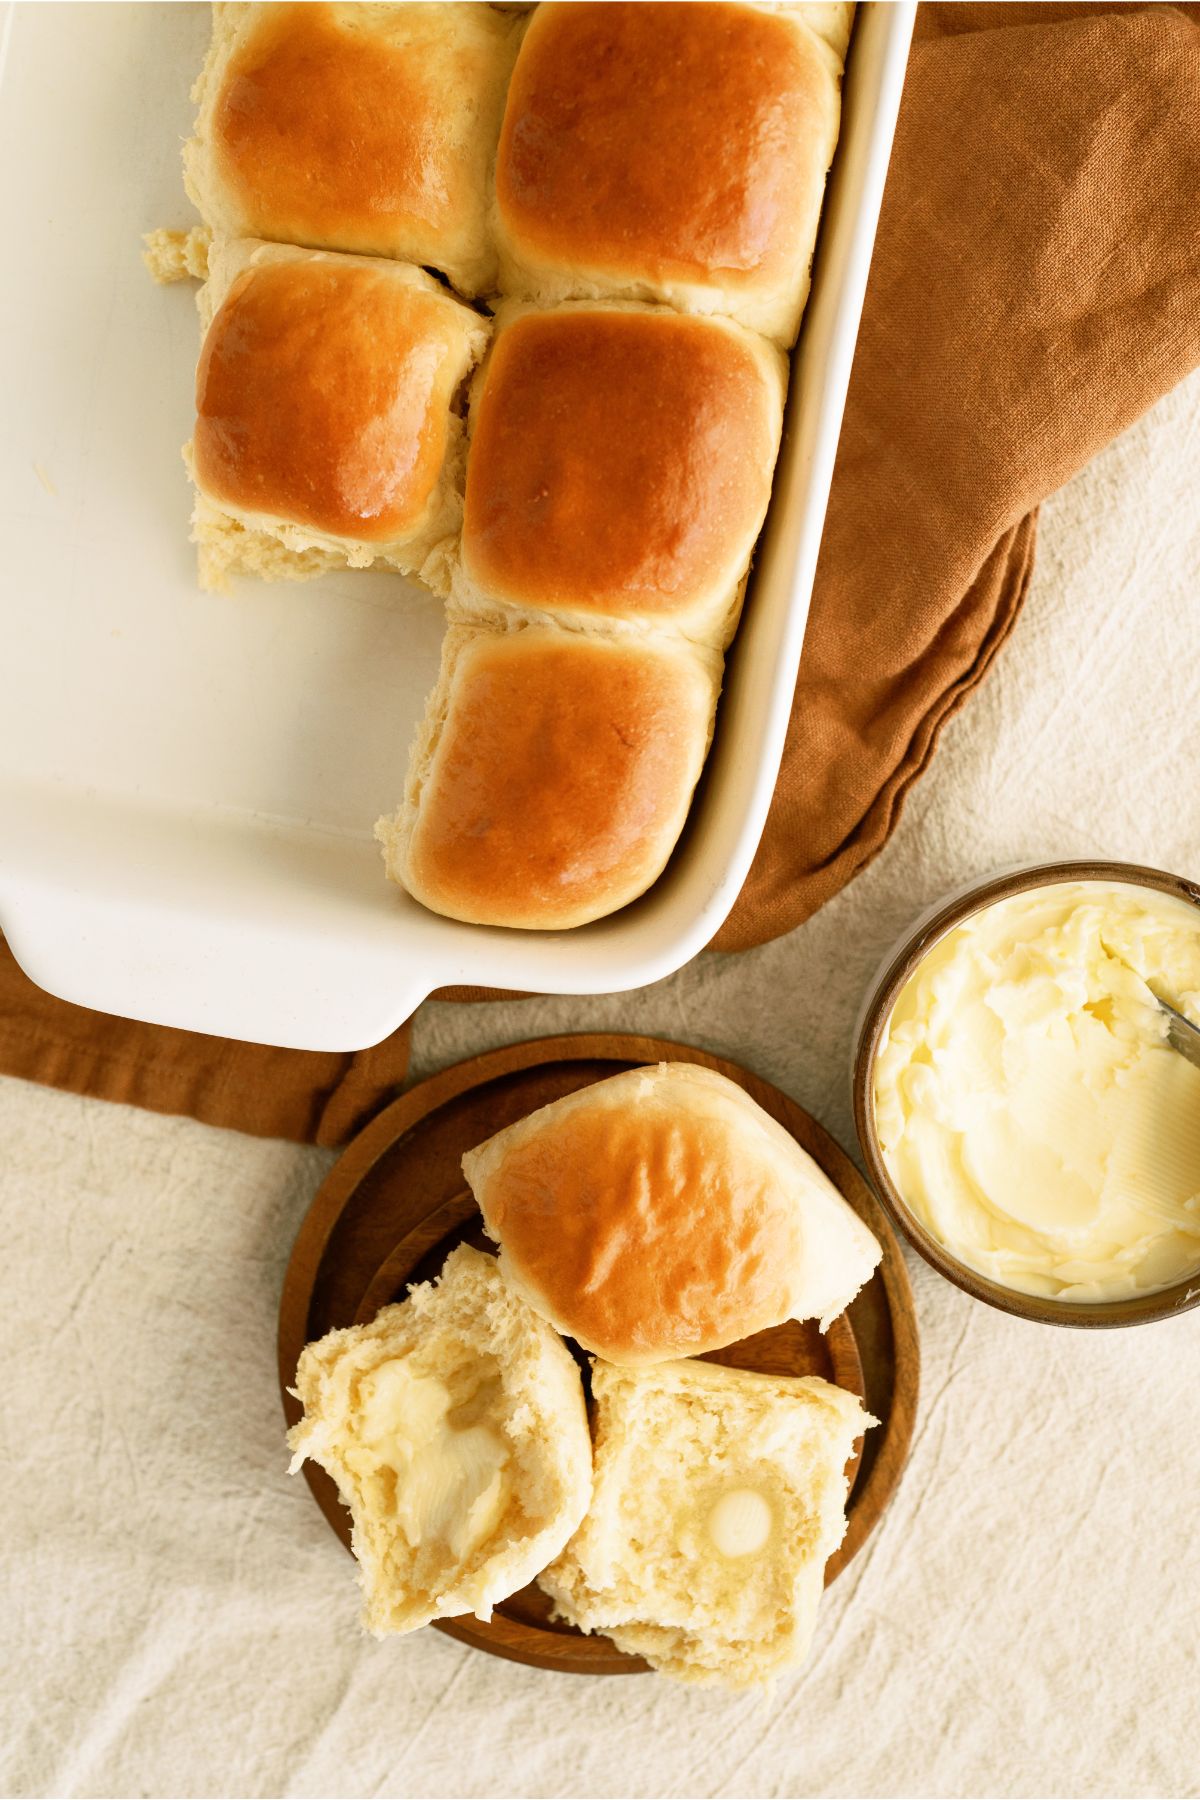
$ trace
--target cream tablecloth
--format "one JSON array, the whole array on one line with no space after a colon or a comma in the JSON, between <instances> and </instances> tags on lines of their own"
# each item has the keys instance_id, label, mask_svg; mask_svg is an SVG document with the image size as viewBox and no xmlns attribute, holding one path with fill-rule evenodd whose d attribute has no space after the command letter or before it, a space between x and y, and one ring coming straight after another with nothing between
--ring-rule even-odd
<instances>
[{"instance_id":1,"label":"cream tablecloth","mask_svg":"<svg viewBox=\"0 0 1200 1800\"><path fill-rule=\"evenodd\" d=\"M1092 1336L1031 1327L976 1305L913 1263L924 1350L924 1390L912 1459L898 1497L867 1548L829 1594L809 1667L779 1687L774 1703L679 1690L651 1676L583 1682L485 1658L432 1631L382 1646L359 1636L351 1569L301 1482L286 1477L273 1349L276 1301L290 1243L329 1156L0 1081L0 1232L2 1236L0 1789L19 1794L775 1795L1194 1794L1200 1765L1200 1312L1163 1326ZM790 938L735 959L707 958L639 996L423 1009L415 1034L416 1075L492 1045L565 1029L636 1029L693 1041L738 1059L787 1089L850 1145L847 1070L855 1013L872 969L893 935L940 891L1009 860L1101 853L1200 872L1200 376L1183 386L1044 509L1037 579L1018 632L983 691L952 727L886 852L849 890Z\"/></svg>"}]
</instances>

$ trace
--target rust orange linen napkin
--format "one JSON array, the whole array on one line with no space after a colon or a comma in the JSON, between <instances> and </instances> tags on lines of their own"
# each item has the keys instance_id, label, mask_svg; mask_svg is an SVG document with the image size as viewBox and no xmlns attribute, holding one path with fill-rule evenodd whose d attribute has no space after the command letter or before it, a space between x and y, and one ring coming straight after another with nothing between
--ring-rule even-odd
<instances>
[{"instance_id":1,"label":"rust orange linen napkin","mask_svg":"<svg viewBox=\"0 0 1200 1800\"><path fill-rule=\"evenodd\" d=\"M879 227L784 760L760 853L716 948L738 950L791 930L835 893L886 843L908 790L930 762L941 727L983 677L1018 615L1032 565L1036 506L1200 361L1200 7L980 4L921 7Z\"/></svg>"},{"instance_id":2,"label":"rust orange linen napkin","mask_svg":"<svg viewBox=\"0 0 1200 1800\"><path fill-rule=\"evenodd\" d=\"M72 1092L179 1115L265 1137L279 1137L333 1147L346 1142L401 1090L407 1070L409 1033L407 1025L370 1051L340 1054L286 1050L119 1019L56 999L35 986L19 968L6 943L0 937L0 1071Z\"/></svg>"},{"instance_id":3,"label":"rust orange linen napkin","mask_svg":"<svg viewBox=\"0 0 1200 1800\"><path fill-rule=\"evenodd\" d=\"M920 12L859 340L788 745L761 853L717 948L740 949L786 931L817 909L882 847L946 720L980 680L1014 623L1029 579L1037 504L1200 360L1200 7L984 4L926 6ZM407 1067L407 1032L354 1057L279 1051L108 1019L44 996L24 978L0 942L0 1071L266 1135L341 1143L400 1087Z\"/></svg>"}]
</instances>

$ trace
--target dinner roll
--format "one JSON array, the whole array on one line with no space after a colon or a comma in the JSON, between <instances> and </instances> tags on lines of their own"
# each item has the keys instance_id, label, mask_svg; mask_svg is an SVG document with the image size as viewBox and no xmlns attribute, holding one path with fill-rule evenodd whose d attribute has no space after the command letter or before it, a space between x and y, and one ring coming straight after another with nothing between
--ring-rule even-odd
<instances>
[{"instance_id":1,"label":"dinner roll","mask_svg":"<svg viewBox=\"0 0 1200 1800\"><path fill-rule=\"evenodd\" d=\"M581 1089L506 1128L463 1157L463 1168L511 1283L554 1328L611 1362L633 1367L711 1351L791 1319L819 1319L823 1330L851 1302L881 1259L880 1244L802 1147L734 1082L706 1068L681 1062L634 1069Z\"/></svg>"},{"instance_id":2,"label":"dinner roll","mask_svg":"<svg viewBox=\"0 0 1200 1800\"><path fill-rule=\"evenodd\" d=\"M619 1646L679 1681L738 1689L764 1682L803 1663L812 1641L827 1559L845 1535L846 1468L856 1440L874 1421L852 1395L817 1378L787 1378L681 1360L638 1373L595 1362L592 1373L595 1443L594 1495L586 1519L561 1556L539 1578L561 1618L588 1632L603 1631Z\"/></svg>"},{"instance_id":3,"label":"dinner roll","mask_svg":"<svg viewBox=\"0 0 1200 1800\"><path fill-rule=\"evenodd\" d=\"M411 753L403 805L376 826L389 875L431 910L468 922L534 929L569 928L613 911L640 895L661 873L682 828L709 743L720 682L720 658L683 643L594 636L532 624L504 632L453 625L444 640L441 675Z\"/></svg>"},{"instance_id":4,"label":"dinner roll","mask_svg":"<svg viewBox=\"0 0 1200 1800\"><path fill-rule=\"evenodd\" d=\"M434 547L458 530L464 448L459 392L486 344L486 323L421 271L382 259L341 256L244 240L209 253L210 280L199 296L205 334L196 379L197 422L187 454L198 494L194 522L203 586L221 586L229 570L243 570L269 577L303 577L338 565L366 566L375 561L406 573L418 572Z\"/></svg>"},{"instance_id":5,"label":"dinner roll","mask_svg":"<svg viewBox=\"0 0 1200 1800\"><path fill-rule=\"evenodd\" d=\"M566 298L615 296L664 300L684 310L726 313L783 344L794 341L807 292L822 196L839 128L841 72L851 8L694 3L684 6L579 2L538 6L523 39L508 94L496 163L495 218L502 291L547 305Z\"/></svg>"},{"instance_id":6,"label":"dinner roll","mask_svg":"<svg viewBox=\"0 0 1200 1800\"><path fill-rule=\"evenodd\" d=\"M294 1473L309 1458L330 1473L352 1515L352 1539L364 1600L363 1625L376 1636L411 1631L434 1619L470 1612L486 1620L496 1604L528 1583L563 1546L583 1516L591 1493L591 1447L579 1368L562 1342L506 1287L493 1258L463 1245L448 1257L438 1282L414 1287L403 1303L385 1307L369 1325L331 1332L303 1350L295 1388L305 1416L288 1434Z\"/></svg>"},{"instance_id":7,"label":"dinner roll","mask_svg":"<svg viewBox=\"0 0 1200 1800\"><path fill-rule=\"evenodd\" d=\"M500 309L494 345L472 391L464 525L460 557L451 582L455 602L482 616L502 602L585 621L604 617L671 627L719 649L733 636L751 554L766 511L781 427L788 364L779 349L728 321L681 316L671 310L618 305L566 305L544 313L520 306Z\"/></svg>"},{"instance_id":8,"label":"dinner roll","mask_svg":"<svg viewBox=\"0 0 1200 1800\"><path fill-rule=\"evenodd\" d=\"M395 258L434 267L460 291L471 296L491 286L495 263L487 227L487 191L515 44L513 20L482 4L218 4L209 54L192 95L200 110L184 155L185 185L203 217L215 232Z\"/></svg>"}]
</instances>

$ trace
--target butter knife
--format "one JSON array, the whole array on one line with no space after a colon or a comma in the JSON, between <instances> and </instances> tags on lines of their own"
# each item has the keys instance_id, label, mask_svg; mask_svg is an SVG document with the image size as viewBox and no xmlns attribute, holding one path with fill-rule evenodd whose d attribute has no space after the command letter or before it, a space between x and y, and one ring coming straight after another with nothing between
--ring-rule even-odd
<instances>
[{"instance_id":1,"label":"butter knife","mask_svg":"<svg viewBox=\"0 0 1200 1800\"><path fill-rule=\"evenodd\" d=\"M1167 1022L1166 1038L1169 1044L1195 1066L1200 1068L1200 1029L1175 1008L1155 996L1159 1006L1166 1016Z\"/></svg>"}]
</instances>

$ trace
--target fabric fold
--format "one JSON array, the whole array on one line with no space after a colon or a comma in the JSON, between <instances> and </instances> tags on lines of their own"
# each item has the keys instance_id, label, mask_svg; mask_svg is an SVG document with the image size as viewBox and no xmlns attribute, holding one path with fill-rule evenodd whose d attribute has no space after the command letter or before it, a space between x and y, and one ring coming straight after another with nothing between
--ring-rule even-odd
<instances>
[{"instance_id":1,"label":"fabric fold","mask_svg":"<svg viewBox=\"0 0 1200 1800\"><path fill-rule=\"evenodd\" d=\"M952 713L979 683L1015 622L1030 579L1036 507L1200 361L1200 7L979 4L920 8L860 331L787 744L761 851L716 948L736 951L784 933L812 914L882 848Z\"/></svg>"}]
</instances>

